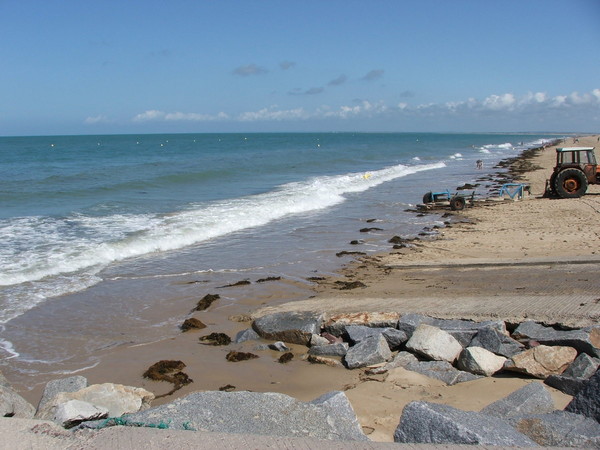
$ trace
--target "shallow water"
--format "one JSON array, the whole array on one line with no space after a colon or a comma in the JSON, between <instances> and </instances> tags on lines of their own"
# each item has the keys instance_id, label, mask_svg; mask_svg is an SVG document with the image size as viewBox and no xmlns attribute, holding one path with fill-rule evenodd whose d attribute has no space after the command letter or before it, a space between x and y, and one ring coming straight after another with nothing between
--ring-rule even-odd
<instances>
[{"instance_id":1,"label":"shallow water","mask_svg":"<svg viewBox=\"0 0 600 450\"><path fill-rule=\"evenodd\" d=\"M404 210L420 202L425 191L454 189L483 175L474 162L481 158L485 169L553 136L481 134L354 134L348 133L282 134L95 136L0 138L2 157L0 243L0 365L32 380L95 365L103 354L119 346L166 339L178 333L178 326L205 293L223 292L219 308L226 314L250 310L253 305L305 297L310 294L309 277L333 272L352 257L335 257L340 250L374 252L390 249L389 238L394 235L410 236L436 221L436 216L419 217ZM242 279L252 284L242 289L218 289ZM256 283L265 277L282 277L279 282ZM377 227L383 230L361 233L363 227ZM351 240L362 240L362 245L349 245ZM476 191L485 195L484 185Z\"/></svg>"}]
</instances>

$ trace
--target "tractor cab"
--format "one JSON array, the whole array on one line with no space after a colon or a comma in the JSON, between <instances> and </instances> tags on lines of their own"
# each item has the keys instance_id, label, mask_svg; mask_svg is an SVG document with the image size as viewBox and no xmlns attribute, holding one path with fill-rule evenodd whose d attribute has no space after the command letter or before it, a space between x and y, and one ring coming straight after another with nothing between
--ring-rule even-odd
<instances>
[{"instance_id":1,"label":"tractor cab","mask_svg":"<svg viewBox=\"0 0 600 450\"><path fill-rule=\"evenodd\" d=\"M598 166L594 152L594 147L565 147L556 149L556 165L550 180L550 188L554 194L562 198L580 197L586 193L589 184L600 184L600 166Z\"/></svg>"}]
</instances>

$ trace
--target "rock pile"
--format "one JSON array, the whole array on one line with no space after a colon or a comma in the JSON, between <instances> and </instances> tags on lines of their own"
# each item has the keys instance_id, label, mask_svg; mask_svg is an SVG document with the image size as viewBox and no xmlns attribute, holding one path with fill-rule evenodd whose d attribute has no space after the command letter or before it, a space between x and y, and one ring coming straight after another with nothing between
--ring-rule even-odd
<instances>
[{"instance_id":1,"label":"rock pile","mask_svg":"<svg viewBox=\"0 0 600 450\"><path fill-rule=\"evenodd\" d=\"M479 413L462 411L448 406L422 402L412 402L404 409L395 437L396 442L410 443L479 444L513 446L600 446L600 430L600 326L571 330L563 330L526 321L508 331L507 324L500 320L480 322L439 319L416 314L362 314L340 315L327 318L322 314L298 313L277 313L255 320L251 329L262 339L278 339L308 346L308 360L351 369L364 368L371 373L384 373L393 368L401 367L453 384L503 372L514 372L545 380L548 385L575 397L564 411L555 411L553 401L541 382L532 383L508 397L487 407ZM249 336L249 329L239 336Z\"/></svg>"},{"instance_id":2,"label":"rock pile","mask_svg":"<svg viewBox=\"0 0 600 450\"><path fill-rule=\"evenodd\" d=\"M194 393L168 404L150 408L154 395L144 389L108 383L88 386L86 377L76 376L52 381L47 384L37 410L14 391L0 374L0 411L4 417L33 418L38 419L40 424L47 419L74 431L87 428L100 429L116 425L184 430L253 434L286 437L310 437L320 439L350 441L368 441L359 424L356 415L345 394L337 391L326 394L310 402L302 402L283 394L269 393L211 391Z\"/></svg>"}]
</instances>

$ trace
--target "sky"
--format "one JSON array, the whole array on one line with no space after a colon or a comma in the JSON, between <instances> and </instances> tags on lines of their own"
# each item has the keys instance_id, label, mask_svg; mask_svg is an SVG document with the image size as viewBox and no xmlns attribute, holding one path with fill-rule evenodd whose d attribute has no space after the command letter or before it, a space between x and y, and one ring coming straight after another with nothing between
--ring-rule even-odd
<instances>
[{"instance_id":1,"label":"sky","mask_svg":"<svg viewBox=\"0 0 600 450\"><path fill-rule=\"evenodd\" d=\"M317 131L402 132L600 132L600 0L201 0L0 0L0 136L31 135L229 132L308 132Z\"/></svg>"}]
</instances>

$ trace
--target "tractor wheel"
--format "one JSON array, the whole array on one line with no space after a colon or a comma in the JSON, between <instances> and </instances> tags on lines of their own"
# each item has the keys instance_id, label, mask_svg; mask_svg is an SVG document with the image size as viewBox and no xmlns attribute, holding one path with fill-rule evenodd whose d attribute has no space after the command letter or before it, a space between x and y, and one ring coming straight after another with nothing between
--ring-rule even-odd
<instances>
[{"instance_id":1,"label":"tractor wheel","mask_svg":"<svg viewBox=\"0 0 600 450\"><path fill-rule=\"evenodd\" d=\"M466 205L466 201L464 197L459 196L455 196L450 200L450 204L451 210L455 211L459 211L464 209Z\"/></svg>"},{"instance_id":2,"label":"tractor wheel","mask_svg":"<svg viewBox=\"0 0 600 450\"><path fill-rule=\"evenodd\" d=\"M564 198L577 198L583 196L587 190L588 184L585 174L581 170L573 168L562 170L557 174L554 180L554 190L559 197Z\"/></svg>"},{"instance_id":3,"label":"tractor wheel","mask_svg":"<svg viewBox=\"0 0 600 450\"><path fill-rule=\"evenodd\" d=\"M432 203L434 202L434 198L432 192L427 192L423 197L423 203L425 204Z\"/></svg>"}]
</instances>

